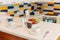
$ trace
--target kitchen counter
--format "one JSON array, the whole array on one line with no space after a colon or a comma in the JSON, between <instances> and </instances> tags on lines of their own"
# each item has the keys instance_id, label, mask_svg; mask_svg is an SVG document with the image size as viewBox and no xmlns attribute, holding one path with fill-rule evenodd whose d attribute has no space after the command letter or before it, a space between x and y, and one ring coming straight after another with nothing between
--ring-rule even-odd
<instances>
[{"instance_id":1,"label":"kitchen counter","mask_svg":"<svg viewBox=\"0 0 60 40\"><path fill-rule=\"evenodd\" d=\"M34 27L40 27L41 30L40 33L35 34L35 33L32 33L32 31L26 27L24 24L22 27L16 27L16 25L15 24L13 24L13 26L9 25L9 24L6 20L9 17L9 15L7 15L6 13L0 13L0 16L1 18L0 18L0 31L2 31L16 36L18 36L23 38L25 38L30 40L56 40L58 36L60 35L60 24L48 23L47 22L40 22L38 24L32 25L33 29ZM14 18L14 23L18 23L19 25L20 23L23 24L23 22L18 22L19 20L21 21L19 18L16 19L16 18ZM49 34L46 37L43 38L45 32L49 30ZM34 16L35 19L37 16ZM23 19L26 19L23 17ZM25 20L22 20L22 21L25 21ZM12 21L11 24L13 23ZM38 17L40 17L39 15ZM3 22L1 23L1 21ZM46 30L46 31L43 30ZM43 16L43 15L42 15ZM32 16L31 16L32 17ZM26 17L27 18L27 17ZM29 18L29 17L28 17ZM43 32L43 33L42 33ZM40 33L41 33L41 34Z\"/></svg>"},{"instance_id":2,"label":"kitchen counter","mask_svg":"<svg viewBox=\"0 0 60 40\"><path fill-rule=\"evenodd\" d=\"M38 36L39 32L37 35L29 33L29 29L24 27L18 27L14 28L10 26L8 27L4 26L3 27L1 23L0 27L0 31L1 31L14 35L25 38L31 40L29 39L34 40L56 40L59 35L60 35L60 24L51 23L43 22L39 22L41 23L35 25L40 26L40 28L44 29L45 31L45 29L49 30L49 33L44 39L43 36L45 34L39 35ZM34 25L33 24L33 26L34 26Z\"/></svg>"}]
</instances>

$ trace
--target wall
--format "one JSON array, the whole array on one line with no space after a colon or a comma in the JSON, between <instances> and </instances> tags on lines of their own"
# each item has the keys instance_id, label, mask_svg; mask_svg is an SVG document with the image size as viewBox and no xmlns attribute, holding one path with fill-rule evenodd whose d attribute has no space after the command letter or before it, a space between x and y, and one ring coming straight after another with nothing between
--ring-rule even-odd
<instances>
[{"instance_id":1,"label":"wall","mask_svg":"<svg viewBox=\"0 0 60 40\"><path fill-rule=\"evenodd\" d=\"M39 2L21 3L20 4L5 4L5 5L0 5L0 12L7 12L10 16L17 16L18 15L18 16L23 16L25 13L24 12L26 9L29 10L30 13L32 11L35 12L37 9L39 9L39 11L41 11L41 6L42 6L42 3ZM19 15L16 13L19 12L20 14ZM22 13L22 14L21 14Z\"/></svg>"},{"instance_id":2,"label":"wall","mask_svg":"<svg viewBox=\"0 0 60 40\"><path fill-rule=\"evenodd\" d=\"M15 2L18 3L28 2L32 2L30 1L35 2L39 2L41 0L0 0L1 5L2 4L11 4ZM2 2L3 3L1 3L1 2Z\"/></svg>"},{"instance_id":3,"label":"wall","mask_svg":"<svg viewBox=\"0 0 60 40\"><path fill-rule=\"evenodd\" d=\"M59 14L60 14L60 2L44 2L42 7L43 9L42 8L43 12L44 13L47 15L51 15L56 16Z\"/></svg>"},{"instance_id":4,"label":"wall","mask_svg":"<svg viewBox=\"0 0 60 40\"><path fill-rule=\"evenodd\" d=\"M42 12L46 15L58 16L56 15L60 14L60 2L31 2L29 3L22 3L14 4L10 4L0 5L0 12L7 12L10 16L14 16L18 15L18 16L24 16L25 15L24 10L27 10L25 9L29 10L30 13L33 9L33 12L37 11L36 10L40 12L41 13ZM16 13L19 12L20 14L19 15ZM21 14L22 12L22 15Z\"/></svg>"}]
</instances>

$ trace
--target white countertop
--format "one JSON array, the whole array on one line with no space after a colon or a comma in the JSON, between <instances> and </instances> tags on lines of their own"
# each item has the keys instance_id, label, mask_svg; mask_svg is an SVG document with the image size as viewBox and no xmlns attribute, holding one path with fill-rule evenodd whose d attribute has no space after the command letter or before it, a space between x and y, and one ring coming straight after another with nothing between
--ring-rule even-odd
<instances>
[{"instance_id":1,"label":"white countertop","mask_svg":"<svg viewBox=\"0 0 60 40\"><path fill-rule=\"evenodd\" d=\"M14 28L10 26L8 27L4 26L3 27L1 23L0 26L0 31L1 31L14 35L28 39L41 40L56 40L59 35L60 35L60 24L51 23L43 22L38 23L40 24L36 24L36 26L40 26L40 28L45 30L49 30L49 34L47 34L47 35L44 39L43 36L45 34L38 35L39 33L37 35L33 34L31 34L29 33L29 29L28 29L24 27L20 27ZM34 26L34 25L33 24L33 26Z\"/></svg>"},{"instance_id":2,"label":"white countertop","mask_svg":"<svg viewBox=\"0 0 60 40\"><path fill-rule=\"evenodd\" d=\"M7 21L5 20L8 16L4 13L4 15L2 15L2 13L0 13L1 18L0 18L0 31L3 31L3 32L9 33L9 34L16 35L16 36L22 37L27 39L32 39L32 40L34 39L34 40L56 40L57 38L60 35L60 24L55 24L55 23L47 23L47 22L41 22L32 26L32 28L39 27L40 28L40 33L34 33L31 31L31 29L28 29L28 28L27 29L25 25L23 25L23 27L15 27L16 25L14 24L14 26L10 26L10 25L8 25L9 23L6 23ZM46 31L49 31L49 33L46 36L45 38L43 38L44 34ZM18 22L18 19L15 20L14 23L16 23L16 20L17 20L17 22ZM1 23L1 19L3 22ZM4 19L4 17L6 18ZM23 20L24 21L24 20ZM18 23L19 24L19 23ZM22 24L22 23L21 23Z\"/></svg>"}]
</instances>

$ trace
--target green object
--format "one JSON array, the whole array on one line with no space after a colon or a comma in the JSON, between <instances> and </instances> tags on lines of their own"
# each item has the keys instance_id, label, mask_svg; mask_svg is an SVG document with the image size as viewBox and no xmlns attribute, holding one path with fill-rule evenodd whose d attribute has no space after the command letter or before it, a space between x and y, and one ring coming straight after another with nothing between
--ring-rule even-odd
<instances>
[{"instance_id":1,"label":"green object","mask_svg":"<svg viewBox=\"0 0 60 40\"><path fill-rule=\"evenodd\" d=\"M38 18L33 18L37 21L35 22L38 23L40 22L40 19Z\"/></svg>"}]
</instances>

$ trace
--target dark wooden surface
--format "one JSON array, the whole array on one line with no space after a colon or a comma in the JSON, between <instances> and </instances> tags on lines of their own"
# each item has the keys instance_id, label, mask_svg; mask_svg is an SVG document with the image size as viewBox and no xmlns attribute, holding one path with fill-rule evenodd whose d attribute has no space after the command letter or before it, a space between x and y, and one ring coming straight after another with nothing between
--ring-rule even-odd
<instances>
[{"instance_id":1,"label":"dark wooden surface","mask_svg":"<svg viewBox=\"0 0 60 40\"><path fill-rule=\"evenodd\" d=\"M0 40L28 40L20 37L19 37L9 34L5 33L0 31Z\"/></svg>"}]
</instances>

